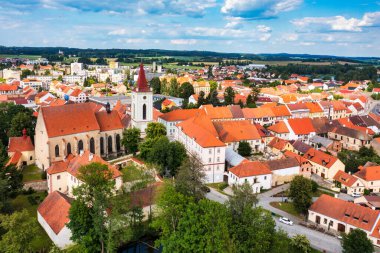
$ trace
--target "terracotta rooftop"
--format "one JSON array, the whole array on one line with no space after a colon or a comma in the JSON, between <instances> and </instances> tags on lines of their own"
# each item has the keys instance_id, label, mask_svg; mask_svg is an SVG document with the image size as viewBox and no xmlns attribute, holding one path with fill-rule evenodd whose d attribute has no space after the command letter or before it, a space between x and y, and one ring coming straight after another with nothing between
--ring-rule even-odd
<instances>
[{"instance_id":1,"label":"terracotta rooftop","mask_svg":"<svg viewBox=\"0 0 380 253\"><path fill-rule=\"evenodd\" d=\"M330 155L318 150L316 150L313 148L311 148L305 153L303 157L307 159L324 167L329 168L337 161L338 161L338 158L334 157L335 156Z\"/></svg>"},{"instance_id":2,"label":"terracotta rooftop","mask_svg":"<svg viewBox=\"0 0 380 253\"><path fill-rule=\"evenodd\" d=\"M197 114L205 112L203 110L195 109L181 109L177 110L174 110L167 113L161 115L157 117L160 118L163 120L171 122L183 121L185 120L193 117Z\"/></svg>"},{"instance_id":3,"label":"terracotta rooftop","mask_svg":"<svg viewBox=\"0 0 380 253\"><path fill-rule=\"evenodd\" d=\"M249 177L255 176L268 174L272 174L271 170L268 167L265 163L258 161L249 161L247 162L241 163L238 165L229 169L229 171L235 175L240 178Z\"/></svg>"},{"instance_id":4,"label":"terracotta rooftop","mask_svg":"<svg viewBox=\"0 0 380 253\"><path fill-rule=\"evenodd\" d=\"M353 175L360 178L366 181L375 181L380 180L380 166L367 166L369 167L364 167Z\"/></svg>"},{"instance_id":5,"label":"terracotta rooftop","mask_svg":"<svg viewBox=\"0 0 380 253\"><path fill-rule=\"evenodd\" d=\"M267 129L271 131L279 134L284 133L290 133L290 132L286 124L282 121L279 122L269 127L267 127L269 128Z\"/></svg>"},{"instance_id":6,"label":"terracotta rooftop","mask_svg":"<svg viewBox=\"0 0 380 253\"><path fill-rule=\"evenodd\" d=\"M359 179L355 177L354 176L347 173L343 171L338 171L334 177L333 179L348 187L350 187Z\"/></svg>"},{"instance_id":7,"label":"terracotta rooftop","mask_svg":"<svg viewBox=\"0 0 380 253\"><path fill-rule=\"evenodd\" d=\"M29 136L23 135L25 136L17 137L10 137L9 139L8 152L15 152L20 151L18 152L30 151L34 151L34 146L31 140L30 136Z\"/></svg>"},{"instance_id":8,"label":"terracotta rooftop","mask_svg":"<svg viewBox=\"0 0 380 253\"><path fill-rule=\"evenodd\" d=\"M228 143L232 142L236 142L250 140L254 140L261 139L261 137L256 127L248 120L240 120L236 121L219 121L213 122L214 126L217 131L221 141Z\"/></svg>"},{"instance_id":9,"label":"terracotta rooftop","mask_svg":"<svg viewBox=\"0 0 380 253\"><path fill-rule=\"evenodd\" d=\"M310 118L295 118L291 119L288 119L288 122L290 126L296 135L307 135L313 132L316 132L316 130L315 130L311 120Z\"/></svg>"},{"instance_id":10,"label":"terracotta rooftop","mask_svg":"<svg viewBox=\"0 0 380 253\"><path fill-rule=\"evenodd\" d=\"M377 219L380 213L380 211L373 210L369 208L354 204L354 203L346 201L323 194L312 205L308 210L314 212L321 214L362 229L367 231L371 231L374 226Z\"/></svg>"},{"instance_id":11,"label":"terracotta rooftop","mask_svg":"<svg viewBox=\"0 0 380 253\"><path fill-rule=\"evenodd\" d=\"M49 194L39 206L37 211L44 219L56 235L62 230L69 221L69 210L71 206L70 202L73 201L65 195L57 191L54 192Z\"/></svg>"}]
</instances>

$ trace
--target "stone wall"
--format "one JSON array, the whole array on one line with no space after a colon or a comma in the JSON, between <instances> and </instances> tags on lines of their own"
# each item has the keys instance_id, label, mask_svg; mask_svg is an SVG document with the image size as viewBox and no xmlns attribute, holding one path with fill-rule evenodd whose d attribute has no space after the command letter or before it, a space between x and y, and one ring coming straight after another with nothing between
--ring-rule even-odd
<instances>
[{"instance_id":1,"label":"stone wall","mask_svg":"<svg viewBox=\"0 0 380 253\"><path fill-rule=\"evenodd\" d=\"M23 187L23 189L28 190L30 188L31 188L37 191L47 191L48 189L47 181L45 180L33 180L35 181L30 181L25 183Z\"/></svg>"}]
</instances>

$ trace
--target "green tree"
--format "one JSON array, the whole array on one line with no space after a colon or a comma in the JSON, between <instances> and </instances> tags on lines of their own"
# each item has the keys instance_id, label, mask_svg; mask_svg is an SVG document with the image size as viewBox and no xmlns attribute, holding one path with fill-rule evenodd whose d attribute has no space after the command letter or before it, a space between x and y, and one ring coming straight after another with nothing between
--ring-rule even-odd
<instances>
[{"instance_id":1,"label":"green tree","mask_svg":"<svg viewBox=\"0 0 380 253\"><path fill-rule=\"evenodd\" d=\"M228 226L229 220L228 212L225 206L216 202L211 201L207 199L203 199L196 203L190 199L188 199L186 206L179 206L180 210L172 208L176 205L172 204L169 210L174 211L179 218L170 223L175 223L176 227L170 228L170 233L164 232L164 228L161 226L157 227L163 231L160 238L156 243L163 246L163 252L233 252L233 244L229 234ZM187 199L181 193L175 193L182 201ZM158 220L162 219L162 213L158 219ZM173 218L173 214L168 214ZM164 213L168 213L165 209Z\"/></svg>"},{"instance_id":2,"label":"green tree","mask_svg":"<svg viewBox=\"0 0 380 253\"><path fill-rule=\"evenodd\" d=\"M90 252L105 252L112 243L109 240L109 232L107 226L109 220L107 211L111 204L110 200L113 194L115 183L112 179L112 173L106 165L98 163L92 163L90 164L79 168L79 179L84 183L73 189L73 194L75 198L69 211L69 216L70 220L67 225L72 233L71 239L75 242L82 245Z\"/></svg>"},{"instance_id":3,"label":"green tree","mask_svg":"<svg viewBox=\"0 0 380 253\"><path fill-rule=\"evenodd\" d=\"M287 233L280 229L274 233L273 239L271 247L270 253L293 253L290 248L290 240L287 234Z\"/></svg>"},{"instance_id":4,"label":"green tree","mask_svg":"<svg viewBox=\"0 0 380 253\"><path fill-rule=\"evenodd\" d=\"M216 91L218 87L218 83L216 81L212 80L210 82L209 80L210 88L210 92L215 90Z\"/></svg>"},{"instance_id":5,"label":"green tree","mask_svg":"<svg viewBox=\"0 0 380 253\"><path fill-rule=\"evenodd\" d=\"M146 138L157 138L162 136L166 136L166 128L162 123L154 122L150 122L152 123L148 123L146 131Z\"/></svg>"},{"instance_id":6,"label":"green tree","mask_svg":"<svg viewBox=\"0 0 380 253\"><path fill-rule=\"evenodd\" d=\"M239 145L237 150L240 155L246 157L250 156L252 152L252 149L250 145L247 141L241 141L240 140Z\"/></svg>"},{"instance_id":7,"label":"green tree","mask_svg":"<svg viewBox=\"0 0 380 253\"><path fill-rule=\"evenodd\" d=\"M22 70L20 77L22 79L26 78L28 75L32 75L33 71L32 71L28 69L23 69L25 70Z\"/></svg>"},{"instance_id":8,"label":"green tree","mask_svg":"<svg viewBox=\"0 0 380 253\"><path fill-rule=\"evenodd\" d=\"M311 248L310 243L306 236L304 235L296 235L290 239L290 245L294 253L310 253L312 249Z\"/></svg>"},{"instance_id":9,"label":"green tree","mask_svg":"<svg viewBox=\"0 0 380 253\"><path fill-rule=\"evenodd\" d=\"M174 97L178 97L179 93L179 85L176 78L172 78L170 81L169 92L168 90L169 95Z\"/></svg>"},{"instance_id":10,"label":"green tree","mask_svg":"<svg viewBox=\"0 0 380 253\"><path fill-rule=\"evenodd\" d=\"M127 153L131 153L135 154L138 150L138 146L141 140L141 134L140 129L133 127L134 128L129 128L124 130L123 133L122 141L121 142L123 146L124 146Z\"/></svg>"},{"instance_id":11,"label":"green tree","mask_svg":"<svg viewBox=\"0 0 380 253\"><path fill-rule=\"evenodd\" d=\"M224 100L226 105L229 105L234 104L235 93L232 87L228 87L225 89L224 96Z\"/></svg>"},{"instance_id":12,"label":"green tree","mask_svg":"<svg viewBox=\"0 0 380 253\"><path fill-rule=\"evenodd\" d=\"M253 97L250 93L247 97L246 104L247 107L250 108L255 108L257 107Z\"/></svg>"},{"instance_id":13,"label":"green tree","mask_svg":"<svg viewBox=\"0 0 380 253\"><path fill-rule=\"evenodd\" d=\"M312 202L312 185L311 180L306 178L302 176L297 176L291 181L289 191L289 196L292 200L294 206L297 211L301 213L306 214Z\"/></svg>"},{"instance_id":14,"label":"green tree","mask_svg":"<svg viewBox=\"0 0 380 253\"><path fill-rule=\"evenodd\" d=\"M202 105L206 104L205 94L202 90L201 92L200 90L197 103L198 107L202 106Z\"/></svg>"},{"instance_id":15,"label":"green tree","mask_svg":"<svg viewBox=\"0 0 380 253\"><path fill-rule=\"evenodd\" d=\"M229 227L230 232L236 247L236 252L247 252L247 248L252 252L269 252L273 239L273 235L275 231L275 224L270 213L260 208L254 208L257 202L257 196L253 193L252 188L247 182L242 185L233 187L233 195L228 199L227 206L231 220Z\"/></svg>"},{"instance_id":16,"label":"green tree","mask_svg":"<svg viewBox=\"0 0 380 253\"><path fill-rule=\"evenodd\" d=\"M161 136L155 141L149 154L147 160L152 163L158 165L160 170L160 174L163 175L168 174L172 176L175 176L178 169L181 164L186 157L186 151L184 147L181 143L177 141L171 142L169 140L166 136Z\"/></svg>"},{"instance_id":17,"label":"green tree","mask_svg":"<svg viewBox=\"0 0 380 253\"><path fill-rule=\"evenodd\" d=\"M217 96L218 96L218 92L216 90L212 90L209 94L207 98L208 102L214 106L215 107L220 105L220 102Z\"/></svg>"},{"instance_id":18,"label":"green tree","mask_svg":"<svg viewBox=\"0 0 380 253\"><path fill-rule=\"evenodd\" d=\"M158 77L154 77L150 82L150 85L152 89L154 94L160 94L161 92L161 82L159 78Z\"/></svg>"},{"instance_id":19,"label":"green tree","mask_svg":"<svg viewBox=\"0 0 380 253\"><path fill-rule=\"evenodd\" d=\"M188 99L190 96L194 94L194 89L193 84L192 86L189 82L185 82L180 86L179 91L179 97L184 99Z\"/></svg>"},{"instance_id":20,"label":"green tree","mask_svg":"<svg viewBox=\"0 0 380 253\"><path fill-rule=\"evenodd\" d=\"M16 114L12 120L10 126L10 128L8 134L10 136L21 136L22 134L22 130L25 129L27 130L27 134L30 136L34 136L34 130L36 123L36 118L30 113L32 112L21 112L17 114Z\"/></svg>"},{"instance_id":21,"label":"green tree","mask_svg":"<svg viewBox=\"0 0 380 253\"><path fill-rule=\"evenodd\" d=\"M0 247L2 252L10 253L17 252L32 252L32 241L34 237L31 235L35 235L38 229L37 224L30 215L28 211L24 209L20 212L16 212L10 215L0 215L0 226L5 232L1 237L0 243Z\"/></svg>"},{"instance_id":22,"label":"green tree","mask_svg":"<svg viewBox=\"0 0 380 253\"><path fill-rule=\"evenodd\" d=\"M358 253L356 252L365 253L370 253L374 252L374 247L370 239L368 239L367 235L363 230L359 229L354 229L348 234L344 234L343 237L341 244L342 242L343 253Z\"/></svg>"},{"instance_id":23,"label":"green tree","mask_svg":"<svg viewBox=\"0 0 380 253\"><path fill-rule=\"evenodd\" d=\"M203 199L206 193L205 178L206 176L204 172L202 163L200 162L199 158L193 155L191 155L185 159L180 167L179 166L178 172L175 178L175 187L177 191L185 195L193 197L197 200Z\"/></svg>"}]
</instances>

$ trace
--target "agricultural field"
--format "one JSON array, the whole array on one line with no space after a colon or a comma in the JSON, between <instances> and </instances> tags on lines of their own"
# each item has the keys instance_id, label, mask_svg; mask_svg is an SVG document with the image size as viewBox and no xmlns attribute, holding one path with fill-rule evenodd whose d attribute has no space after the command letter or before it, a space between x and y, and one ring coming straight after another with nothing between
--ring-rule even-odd
<instances>
[{"instance_id":1,"label":"agricultural field","mask_svg":"<svg viewBox=\"0 0 380 253\"><path fill-rule=\"evenodd\" d=\"M17 55L1 54L0 53L0 58L25 58L33 60L35 60L39 58L41 58L41 56L39 55L22 55L24 54Z\"/></svg>"}]
</instances>

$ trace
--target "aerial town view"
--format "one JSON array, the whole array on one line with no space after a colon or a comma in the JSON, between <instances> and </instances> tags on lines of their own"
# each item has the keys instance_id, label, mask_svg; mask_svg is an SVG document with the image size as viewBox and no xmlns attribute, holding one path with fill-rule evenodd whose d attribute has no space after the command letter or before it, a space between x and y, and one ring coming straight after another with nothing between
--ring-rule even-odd
<instances>
[{"instance_id":1,"label":"aerial town view","mask_svg":"<svg viewBox=\"0 0 380 253\"><path fill-rule=\"evenodd\" d=\"M135 0L80 1L66 0L1 0L0 8L0 253L248 253L380 253L380 2L376 0Z\"/></svg>"}]
</instances>

